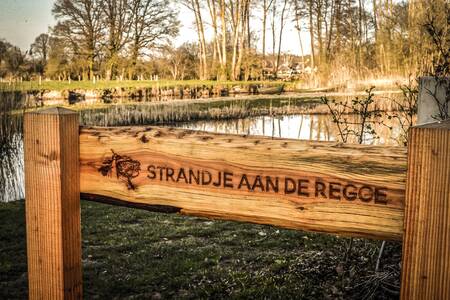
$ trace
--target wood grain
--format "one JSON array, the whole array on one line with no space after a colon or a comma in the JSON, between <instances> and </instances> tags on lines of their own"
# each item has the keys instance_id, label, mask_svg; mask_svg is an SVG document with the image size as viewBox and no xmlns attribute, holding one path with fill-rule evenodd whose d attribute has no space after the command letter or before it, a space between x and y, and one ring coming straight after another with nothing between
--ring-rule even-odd
<instances>
[{"instance_id":1,"label":"wood grain","mask_svg":"<svg viewBox=\"0 0 450 300\"><path fill-rule=\"evenodd\" d=\"M113 128L80 128L80 152L81 192L91 199L119 199L120 203L171 207L183 214L275 225L290 228L384 239L402 239L404 196L406 173L406 149L398 147L347 145L337 143L317 142L217 134L168 128L148 127L117 127ZM183 169L185 173L208 172L212 174L216 183L220 171L222 179L220 187L209 184L197 184L194 177L188 179L173 177L160 179L161 169L148 169L151 165L171 169L176 173ZM346 200L342 190L348 186L347 193L363 187L361 197L367 201L359 199ZM301 188L292 193L285 193L285 178L291 178ZM380 189L382 201L375 203L374 198L367 202L370 188ZM329 188L322 194L315 195L318 182ZM279 180L278 193L266 179ZM133 173L130 166L139 166L139 173ZM242 180L244 173L248 182ZM225 188L224 177L228 176ZM334 191L330 194L330 183ZM131 176L127 179L123 172Z\"/></svg>"},{"instance_id":2,"label":"wood grain","mask_svg":"<svg viewBox=\"0 0 450 300\"><path fill-rule=\"evenodd\" d=\"M37 112L25 114L24 127L25 171L27 245L28 267L29 299L78 299L82 298L81 253L79 171L79 152L78 113L58 107Z\"/></svg>"},{"instance_id":3,"label":"wood grain","mask_svg":"<svg viewBox=\"0 0 450 300\"><path fill-rule=\"evenodd\" d=\"M450 299L450 121L445 122L423 125L410 129L408 165L405 216L405 237L403 243L402 280L401 299Z\"/></svg>"}]
</instances>

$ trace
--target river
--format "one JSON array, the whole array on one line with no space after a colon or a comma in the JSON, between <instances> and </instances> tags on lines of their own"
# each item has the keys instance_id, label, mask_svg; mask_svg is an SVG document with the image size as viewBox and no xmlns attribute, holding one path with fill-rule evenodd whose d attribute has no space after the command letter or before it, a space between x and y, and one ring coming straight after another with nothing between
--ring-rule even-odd
<instances>
[{"instance_id":1,"label":"river","mask_svg":"<svg viewBox=\"0 0 450 300\"><path fill-rule=\"evenodd\" d=\"M77 106L80 113L80 121L81 125L98 126L147 125L169 126L220 133L255 135L259 135L271 137L323 141L340 141L341 137L339 129L324 105L320 101L319 97L310 97L292 98L284 96L272 97L274 98L254 99L236 99L217 101L202 100L193 102L179 101L174 101L163 103L133 103L92 106ZM8 139L0 149L0 202L7 202L24 198L23 147L21 129L21 115L17 114L9 121L3 117L2 122L9 122L16 125L3 124L1 135L6 135L4 129L16 128L16 132L8 130ZM373 132L364 133L363 144L389 145L397 145L402 144L402 131L397 118L391 118L386 114L371 119ZM349 124L357 123L358 116L348 115ZM355 136L350 135L348 142L358 142ZM392 95L379 95L381 100Z\"/></svg>"}]
</instances>

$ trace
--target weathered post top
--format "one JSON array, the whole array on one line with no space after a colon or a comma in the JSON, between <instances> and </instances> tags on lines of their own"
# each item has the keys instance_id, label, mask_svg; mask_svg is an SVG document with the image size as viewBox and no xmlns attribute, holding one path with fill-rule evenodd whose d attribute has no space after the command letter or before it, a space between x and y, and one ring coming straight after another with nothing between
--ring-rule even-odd
<instances>
[{"instance_id":1,"label":"weathered post top","mask_svg":"<svg viewBox=\"0 0 450 300\"><path fill-rule=\"evenodd\" d=\"M437 122L423 124L412 127L413 129L418 128L422 128L427 129L425 128L432 129L437 129L450 130L450 119L446 119L448 120L437 121Z\"/></svg>"},{"instance_id":2,"label":"weathered post top","mask_svg":"<svg viewBox=\"0 0 450 300\"><path fill-rule=\"evenodd\" d=\"M50 115L77 115L78 117L78 112L73 110L68 109L63 107L52 107L50 108L42 109L26 113L27 114L31 114Z\"/></svg>"}]
</instances>

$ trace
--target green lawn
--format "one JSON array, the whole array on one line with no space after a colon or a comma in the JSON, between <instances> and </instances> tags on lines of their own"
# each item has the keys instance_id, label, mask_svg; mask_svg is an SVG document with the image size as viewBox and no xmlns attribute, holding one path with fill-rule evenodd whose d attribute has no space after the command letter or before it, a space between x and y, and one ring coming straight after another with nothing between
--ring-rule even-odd
<instances>
[{"instance_id":1,"label":"green lawn","mask_svg":"<svg viewBox=\"0 0 450 300\"><path fill-rule=\"evenodd\" d=\"M84 294L85 299L158 299L172 298L195 299L247 298L286 299L290 298L305 299L343 299L368 297L377 299L398 298L399 268L401 257L401 243L388 242L380 273L373 272L380 242L355 238L351 253L345 262L345 253L349 239L328 235L281 229L266 226L153 213L147 211L82 201L82 231ZM24 213L24 201L19 201L12 203L0 203L0 299L27 299L26 255Z\"/></svg>"},{"instance_id":2,"label":"green lawn","mask_svg":"<svg viewBox=\"0 0 450 300\"><path fill-rule=\"evenodd\" d=\"M0 89L13 89L26 91L29 90L65 90L82 89L89 90L115 88L138 88L158 86L161 87L170 87L181 86L185 87L190 86L202 86L229 85L227 86L256 84L273 85L279 85L283 83L279 81L224 81L202 80L164 80L154 81L146 80L142 81L130 80L119 81L113 80L110 81L102 80L95 83L95 84L91 81L65 81L43 81L40 85L38 81L27 81L14 83L10 86L7 82L0 83Z\"/></svg>"}]
</instances>

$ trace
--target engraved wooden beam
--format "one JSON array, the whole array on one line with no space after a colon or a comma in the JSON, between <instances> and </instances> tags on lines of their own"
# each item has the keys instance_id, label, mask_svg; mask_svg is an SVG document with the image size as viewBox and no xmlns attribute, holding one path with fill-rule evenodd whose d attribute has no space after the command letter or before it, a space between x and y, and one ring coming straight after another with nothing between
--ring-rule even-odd
<instances>
[{"instance_id":1,"label":"engraved wooden beam","mask_svg":"<svg viewBox=\"0 0 450 300\"><path fill-rule=\"evenodd\" d=\"M108 128L80 128L80 174L82 198L148 208L160 211L177 212L184 214L275 225L289 228L382 239L401 239L402 234L406 171L406 149L398 147L351 145L327 142L312 142L272 138L217 134L170 128L146 127L114 127Z\"/></svg>"},{"instance_id":2,"label":"engraved wooden beam","mask_svg":"<svg viewBox=\"0 0 450 300\"><path fill-rule=\"evenodd\" d=\"M26 214L29 299L78 299L82 298L80 209L79 172L79 136L78 113L62 108L52 108L37 112L25 114L24 125Z\"/></svg>"}]
</instances>

